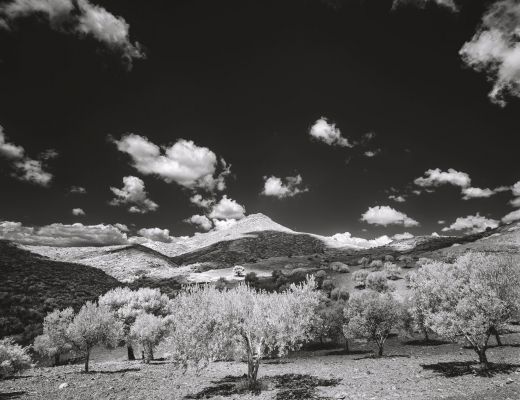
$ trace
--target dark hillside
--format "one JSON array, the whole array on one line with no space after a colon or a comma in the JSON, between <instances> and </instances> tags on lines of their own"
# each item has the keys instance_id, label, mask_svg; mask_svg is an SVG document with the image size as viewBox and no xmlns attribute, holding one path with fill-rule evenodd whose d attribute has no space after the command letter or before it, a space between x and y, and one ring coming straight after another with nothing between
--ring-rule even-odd
<instances>
[{"instance_id":1,"label":"dark hillside","mask_svg":"<svg viewBox=\"0 0 520 400\"><path fill-rule=\"evenodd\" d=\"M119 281L96 268L77 264L52 261L46 258L18 248L14 245L6 241L0 241L0 337L9 336L14 336L16 340L22 343L28 343L37 335L41 333L41 324L45 315L56 308L65 308L71 306L77 310L87 301L95 300L100 295L113 288L121 285Z\"/></svg>"}]
</instances>

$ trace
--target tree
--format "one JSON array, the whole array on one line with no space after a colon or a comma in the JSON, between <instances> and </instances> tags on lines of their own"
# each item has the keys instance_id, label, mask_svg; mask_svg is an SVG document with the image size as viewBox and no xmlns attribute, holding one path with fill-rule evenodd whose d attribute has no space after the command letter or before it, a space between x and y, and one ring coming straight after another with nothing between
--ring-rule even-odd
<instances>
[{"instance_id":1,"label":"tree","mask_svg":"<svg viewBox=\"0 0 520 400\"><path fill-rule=\"evenodd\" d=\"M353 273L352 277L354 281L355 285L356 288L361 289L365 288L366 282L366 280L369 274L369 272L365 270L358 270Z\"/></svg>"},{"instance_id":2,"label":"tree","mask_svg":"<svg viewBox=\"0 0 520 400\"><path fill-rule=\"evenodd\" d=\"M395 264L391 262L386 262L384 265L384 271L386 274L388 279L393 280L397 280L401 278L401 274L402 270Z\"/></svg>"},{"instance_id":3,"label":"tree","mask_svg":"<svg viewBox=\"0 0 520 400\"><path fill-rule=\"evenodd\" d=\"M85 372L89 372L89 365L90 353L93 347L100 344L110 348L115 347L123 336L123 324L116 317L107 306L100 305L91 302L87 302L78 313L68 327L67 332L67 336L71 343L75 352L83 358L85 362Z\"/></svg>"},{"instance_id":4,"label":"tree","mask_svg":"<svg viewBox=\"0 0 520 400\"><path fill-rule=\"evenodd\" d=\"M334 262L330 264L330 270L333 271L341 273L348 273L350 272L350 268L346 264L339 262Z\"/></svg>"},{"instance_id":5,"label":"tree","mask_svg":"<svg viewBox=\"0 0 520 400\"><path fill-rule=\"evenodd\" d=\"M378 271L369 273L366 279L366 287L374 291L382 293L390 290L390 288L387 280L387 276L385 272Z\"/></svg>"},{"instance_id":6,"label":"tree","mask_svg":"<svg viewBox=\"0 0 520 400\"><path fill-rule=\"evenodd\" d=\"M323 298L319 305L317 312L319 317L316 321L317 324L314 329L316 330L316 335L323 343L323 338L326 337L335 340L342 338L346 339L344 346L347 353L349 349L348 344L348 339L343 334L344 315L343 311L346 305L346 301L343 299L336 300Z\"/></svg>"},{"instance_id":7,"label":"tree","mask_svg":"<svg viewBox=\"0 0 520 400\"><path fill-rule=\"evenodd\" d=\"M457 258L453 264L434 262L427 263L415 274L411 278L411 286L425 320L424 324L439 335L454 341L463 338L477 353L482 371L488 369L489 365L486 353L490 336L499 330L520 308L520 270L513 265L512 259L508 257L478 253L468 253Z\"/></svg>"},{"instance_id":8,"label":"tree","mask_svg":"<svg viewBox=\"0 0 520 400\"><path fill-rule=\"evenodd\" d=\"M384 265L382 260L374 260L370 263L369 267L375 270L379 270L383 268L383 264Z\"/></svg>"},{"instance_id":9,"label":"tree","mask_svg":"<svg viewBox=\"0 0 520 400\"><path fill-rule=\"evenodd\" d=\"M31 359L27 347L23 347L15 343L13 339L9 338L0 339L0 379L4 379L29 368L32 366Z\"/></svg>"},{"instance_id":10,"label":"tree","mask_svg":"<svg viewBox=\"0 0 520 400\"><path fill-rule=\"evenodd\" d=\"M369 290L351 296L344 310L344 314L346 322L343 328L345 337L363 338L375 342L378 348L378 356L382 356L385 343L392 329L399 325L401 318L401 307L399 302L389 293L384 294Z\"/></svg>"},{"instance_id":11,"label":"tree","mask_svg":"<svg viewBox=\"0 0 520 400\"><path fill-rule=\"evenodd\" d=\"M54 358L54 364L57 365L60 363L60 356L69 352L73 349L67 334L67 330L74 317L74 310L70 307L62 310L55 310L47 315L44 319L43 326L43 334L36 337L33 346L34 350L42 355L49 357Z\"/></svg>"},{"instance_id":12,"label":"tree","mask_svg":"<svg viewBox=\"0 0 520 400\"><path fill-rule=\"evenodd\" d=\"M362 266L362 268L366 268L369 264L370 263L370 259L367 257L363 257L358 260L358 264Z\"/></svg>"},{"instance_id":13,"label":"tree","mask_svg":"<svg viewBox=\"0 0 520 400\"><path fill-rule=\"evenodd\" d=\"M143 350L143 362L148 363L154 359L154 350L164 338L168 331L168 320L165 318L146 313L141 313L136 319L132 326L129 333L131 339L137 342Z\"/></svg>"},{"instance_id":14,"label":"tree","mask_svg":"<svg viewBox=\"0 0 520 400\"><path fill-rule=\"evenodd\" d=\"M235 276L239 277L243 277L245 274L245 268L242 266L238 265L233 267L233 272Z\"/></svg>"},{"instance_id":15,"label":"tree","mask_svg":"<svg viewBox=\"0 0 520 400\"><path fill-rule=\"evenodd\" d=\"M244 282L249 285L250 285L254 287L258 282L258 278L256 273L254 272L250 272L245 275L245 277Z\"/></svg>"},{"instance_id":16,"label":"tree","mask_svg":"<svg viewBox=\"0 0 520 400\"><path fill-rule=\"evenodd\" d=\"M247 359L248 367L247 379L250 387L256 386L260 360L267 354L280 357L286 355L288 351L298 349L302 343L312 337L312 329L318 317L315 311L322 296L315 288L314 278L310 277L304 284L291 285L289 289L280 293L268 293L264 291L256 291L246 285L240 285L222 293L209 285L189 287L172 300L171 317L173 324L169 338L171 354L174 361L185 369L191 366L201 369L215 359L228 357L232 352L235 357L243 357Z\"/></svg>"},{"instance_id":17,"label":"tree","mask_svg":"<svg viewBox=\"0 0 520 400\"><path fill-rule=\"evenodd\" d=\"M168 306L170 299L158 289L143 288L133 291L128 288L118 287L99 297L99 304L108 307L116 316L123 325L124 339L127 345L128 360L135 360L135 356L129 335L131 327L139 314L146 313L158 316L166 316L168 312Z\"/></svg>"}]
</instances>

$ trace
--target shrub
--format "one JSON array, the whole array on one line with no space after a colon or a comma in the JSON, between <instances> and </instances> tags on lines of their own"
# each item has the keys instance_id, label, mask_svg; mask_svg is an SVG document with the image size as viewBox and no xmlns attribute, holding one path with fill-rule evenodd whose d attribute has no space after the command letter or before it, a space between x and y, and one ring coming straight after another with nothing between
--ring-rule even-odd
<instances>
[{"instance_id":1,"label":"shrub","mask_svg":"<svg viewBox=\"0 0 520 400\"><path fill-rule=\"evenodd\" d=\"M100 344L110 348L115 347L124 335L123 328L123 323L119 320L116 317L107 306L99 305L91 302L87 302L73 319L67 330L67 335L68 339L72 345L75 353L81 356L84 360L85 373L89 371L89 363L90 353L93 347Z\"/></svg>"},{"instance_id":2,"label":"shrub","mask_svg":"<svg viewBox=\"0 0 520 400\"><path fill-rule=\"evenodd\" d=\"M514 264L511 258L480 253L468 253L458 258L453 264L433 262L423 266L418 272L411 276L415 312L424 320L424 326L431 329L440 336L453 340L465 340L478 355L482 369L488 369L488 362L486 353L490 336L497 333L500 329L520 308L520 271Z\"/></svg>"},{"instance_id":3,"label":"shrub","mask_svg":"<svg viewBox=\"0 0 520 400\"><path fill-rule=\"evenodd\" d=\"M366 286L367 288L380 293L384 292L389 291L389 287L386 274L385 272L376 271L369 273L366 279Z\"/></svg>"},{"instance_id":4,"label":"shrub","mask_svg":"<svg viewBox=\"0 0 520 400\"><path fill-rule=\"evenodd\" d=\"M171 320L174 321L169 338L172 359L176 364L186 368L193 365L198 369L205 367L211 361L228 355L232 349L236 357L246 357L248 364L248 381L251 387L256 383L260 360L267 354L279 357L286 355L289 350L298 349L302 343L312 337L312 328L316 323L317 316L316 311L322 295L315 290L315 280L311 277L305 284L293 285L284 293L270 293L254 290L245 285L240 285L222 293L209 285L188 287L173 300Z\"/></svg>"},{"instance_id":5,"label":"shrub","mask_svg":"<svg viewBox=\"0 0 520 400\"><path fill-rule=\"evenodd\" d=\"M401 320L401 307L391 294L387 293L384 294L372 291L367 291L359 293L355 293L348 301L344 311L345 319L344 331L345 337L362 338L372 341L378 346L378 356L382 356L385 343L392 329L398 326Z\"/></svg>"},{"instance_id":6,"label":"shrub","mask_svg":"<svg viewBox=\"0 0 520 400\"><path fill-rule=\"evenodd\" d=\"M389 262L394 262L395 260L394 256L390 255L385 255L384 257L384 261Z\"/></svg>"},{"instance_id":7,"label":"shrub","mask_svg":"<svg viewBox=\"0 0 520 400\"><path fill-rule=\"evenodd\" d=\"M322 289L322 290L326 292L326 293L330 293L334 288L334 284L332 280L328 279L324 281L323 280Z\"/></svg>"},{"instance_id":8,"label":"shrub","mask_svg":"<svg viewBox=\"0 0 520 400\"><path fill-rule=\"evenodd\" d=\"M239 277L243 277L245 274L245 268L242 266L238 265L233 267L233 272L235 276Z\"/></svg>"},{"instance_id":9,"label":"shrub","mask_svg":"<svg viewBox=\"0 0 520 400\"><path fill-rule=\"evenodd\" d=\"M333 300L348 300L350 295L347 289L345 288L335 288L331 291L330 296L330 298Z\"/></svg>"},{"instance_id":10,"label":"shrub","mask_svg":"<svg viewBox=\"0 0 520 400\"><path fill-rule=\"evenodd\" d=\"M358 264L362 266L364 268L368 266L370 262L370 259L367 257L363 257L358 260Z\"/></svg>"},{"instance_id":11,"label":"shrub","mask_svg":"<svg viewBox=\"0 0 520 400\"><path fill-rule=\"evenodd\" d=\"M31 359L29 355L27 347L23 347L15 343L13 339L5 338L0 340L0 380L14 375L24 370L31 368Z\"/></svg>"},{"instance_id":12,"label":"shrub","mask_svg":"<svg viewBox=\"0 0 520 400\"><path fill-rule=\"evenodd\" d=\"M340 300L327 299L323 298L316 311L319 317L316 321L316 325L314 326L315 336L319 338L323 341L323 338L328 338L336 341L339 339L344 338L343 333L344 315L343 311L346 305L346 301ZM348 351L348 341L345 344Z\"/></svg>"},{"instance_id":13,"label":"shrub","mask_svg":"<svg viewBox=\"0 0 520 400\"><path fill-rule=\"evenodd\" d=\"M354 286L359 289L361 289L365 288L367 276L369 275L369 272L365 270L358 270L353 273L352 277L354 281Z\"/></svg>"},{"instance_id":14,"label":"shrub","mask_svg":"<svg viewBox=\"0 0 520 400\"><path fill-rule=\"evenodd\" d=\"M253 286L258 282L258 278L256 273L254 272L250 272L245 275L245 280L244 280L246 284Z\"/></svg>"},{"instance_id":15,"label":"shrub","mask_svg":"<svg viewBox=\"0 0 520 400\"><path fill-rule=\"evenodd\" d=\"M397 265L393 263L387 262L384 266L384 271L386 274L388 279L393 280L397 280L401 278L401 274L402 270Z\"/></svg>"},{"instance_id":16,"label":"shrub","mask_svg":"<svg viewBox=\"0 0 520 400\"><path fill-rule=\"evenodd\" d=\"M339 262L334 262L330 264L330 269L333 271L343 273L348 273L350 272L350 268L346 264Z\"/></svg>"},{"instance_id":17,"label":"shrub","mask_svg":"<svg viewBox=\"0 0 520 400\"><path fill-rule=\"evenodd\" d=\"M143 350L143 362L148 363L154 359L154 350L164 338L168 331L167 319L146 313L142 313L137 317L130 330L130 338L138 343Z\"/></svg>"},{"instance_id":18,"label":"shrub","mask_svg":"<svg viewBox=\"0 0 520 400\"><path fill-rule=\"evenodd\" d=\"M379 270L383 268L383 264L384 265L382 260L374 260L370 263L369 267L375 270Z\"/></svg>"},{"instance_id":19,"label":"shrub","mask_svg":"<svg viewBox=\"0 0 520 400\"><path fill-rule=\"evenodd\" d=\"M35 338L34 344L33 346L34 350L43 356L55 359L53 364L58 365L60 361L60 356L69 352L73 349L67 334L67 330L74 317L74 312L72 308L68 308L63 310L56 310L50 313L44 318L43 327L43 334Z\"/></svg>"},{"instance_id":20,"label":"shrub","mask_svg":"<svg viewBox=\"0 0 520 400\"><path fill-rule=\"evenodd\" d=\"M318 289L321 289L324 281L327 275L327 274L324 270L320 270L316 272L315 277L316 282Z\"/></svg>"},{"instance_id":21,"label":"shrub","mask_svg":"<svg viewBox=\"0 0 520 400\"><path fill-rule=\"evenodd\" d=\"M221 277L216 281L215 286L215 288L220 291L222 291L226 289L227 287L227 282L226 278L222 277Z\"/></svg>"}]
</instances>

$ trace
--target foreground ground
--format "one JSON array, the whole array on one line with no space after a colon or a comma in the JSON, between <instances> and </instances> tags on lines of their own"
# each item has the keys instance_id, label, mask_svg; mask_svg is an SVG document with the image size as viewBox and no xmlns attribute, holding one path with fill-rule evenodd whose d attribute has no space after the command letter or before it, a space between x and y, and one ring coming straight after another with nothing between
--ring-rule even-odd
<instances>
[{"instance_id":1,"label":"foreground ground","mask_svg":"<svg viewBox=\"0 0 520 400\"><path fill-rule=\"evenodd\" d=\"M489 360L501 365L501 371L496 371L488 377L477 376L467 365L475 359L472 351L453 344L426 346L412 342L403 342L394 337L387 345L387 356L380 359L371 358L371 345L357 344L353 346L353 354L345 355L329 350L299 352L284 360L263 362L260 372L268 388L258 395L249 394L215 395L214 399L342 399L447 399L460 400L493 399L520 399L520 336L516 334L505 336L505 346L489 349ZM0 399L181 399L188 395L196 395L191 398L205 398L200 391L220 385L226 387L226 376L241 376L245 370L245 364L224 362L214 363L198 376L190 370L185 375L174 369L172 364L167 361L158 361L150 365L134 362L123 361L123 353L98 354L91 366L93 373L82 374L80 365L33 369L14 379L0 381ZM326 387L322 386L307 392L290 389L305 387L305 381L298 382L298 375L292 375L293 385L282 386L274 384L285 379L275 377L288 374L308 375L327 380L340 380ZM62 383L68 384L66 388L58 389Z\"/></svg>"}]
</instances>

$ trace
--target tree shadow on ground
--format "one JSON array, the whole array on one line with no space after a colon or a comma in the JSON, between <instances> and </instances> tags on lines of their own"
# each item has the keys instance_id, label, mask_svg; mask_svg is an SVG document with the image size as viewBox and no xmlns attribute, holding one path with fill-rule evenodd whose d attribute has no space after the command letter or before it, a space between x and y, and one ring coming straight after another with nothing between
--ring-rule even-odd
<instances>
[{"instance_id":1,"label":"tree shadow on ground","mask_svg":"<svg viewBox=\"0 0 520 400\"><path fill-rule=\"evenodd\" d=\"M232 376L228 376L216 381L212 381L213 385L204 389L198 393L185 396L185 399L205 399L219 396L224 397L248 393L259 394L264 390L278 389L275 400L295 400L299 399L318 400L323 400L327 399L318 395L316 387L335 386L340 382L340 379L323 379L309 375L293 374L285 374L283 375L269 376L262 378L257 386L252 391L247 385L246 375L236 377Z\"/></svg>"},{"instance_id":2,"label":"tree shadow on ground","mask_svg":"<svg viewBox=\"0 0 520 400\"><path fill-rule=\"evenodd\" d=\"M492 377L498 374L509 374L516 371L520 366L520 364L496 363L489 363L489 368L486 370L482 370L479 363L474 361L467 361L465 362L441 362L434 364L421 364L421 367L426 370L431 370L440 374L448 378L457 377L471 374L486 377Z\"/></svg>"},{"instance_id":3,"label":"tree shadow on ground","mask_svg":"<svg viewBox=\"0 0 520 400\"><path fill-rule=\"evenodd\" d=\"M88 375L103 374L119 374L129 372L134 372L142 370L139 368L123 368L125 369L111 370L92 370L88 372L83 371L85 370L79 371L73 371L67 372L64 374L84 374Z\"/></svg>"},{"instance_id":4,"label":"tree shadow on ground","mask_svg":"<svg viewBox=\"0 0 520 400\"><path fill-rule=\"evenodd\" d=\"M17 392L12 392L4 393L0 393L0 400L16 399L20 398L28 392L23 391L19 391Z\"/></svg>"},{"instance_id":5,"label":"tree shadow on ground","mask_svg":"<svg viewBox=\"0 0 520 400\"><path fill-rule=\"evenodd\" d=\"M427 340L423 339L414 339L416 340L412 340L404 342L403 341L403 345L410 346L438 346L443 345L450 344L450 342L436 339L431 339Z\"/></svg>"},{"instance_id":6,"label":"tree shadow on ground","mask_svg":"<svg viewBox=\"0 0 520 400\"><path fill-rule=\"evenodd\" d=\"M354 350L350 350L348 351L344 349L340 350L331 351L326 353L325 356L332 356L351 355L358 355L369 354L373 352L372 350L360 350L362 349Z\"/></svg>"},{"instance_id":7,"label":"tree shadow on ground","mask_svg":"<svg viewBox=\"0 0 520 400\"><path fill-rule=\"evenodd\" d=\"M354 358L353 360L358 361L356 360L373 359L377 359L375 360L382 359L403 358L408 358L412 357L408 354L385 354L381 356L379 356L374 353L371 354L363 357Z\"/></svg>"}]
</instances>

